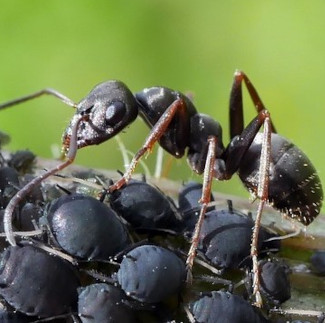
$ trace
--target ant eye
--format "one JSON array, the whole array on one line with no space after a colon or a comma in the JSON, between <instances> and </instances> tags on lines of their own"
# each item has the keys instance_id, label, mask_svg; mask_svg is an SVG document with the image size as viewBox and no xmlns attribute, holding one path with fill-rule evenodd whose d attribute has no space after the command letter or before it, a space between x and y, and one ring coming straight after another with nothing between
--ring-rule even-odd
<instances>
[{"instance_id":1,"label":"ant eye","mask_svg":"<svg viewBox=\"0 0 325 323\"><path fill-rule=\"evenodd\" d=\"M118 123L122 120L126 112L126 108L124 103L120 101L116 101L109 105L106 111L106 121L107 125L113 126Z\"/></svg>"}]
</instances>

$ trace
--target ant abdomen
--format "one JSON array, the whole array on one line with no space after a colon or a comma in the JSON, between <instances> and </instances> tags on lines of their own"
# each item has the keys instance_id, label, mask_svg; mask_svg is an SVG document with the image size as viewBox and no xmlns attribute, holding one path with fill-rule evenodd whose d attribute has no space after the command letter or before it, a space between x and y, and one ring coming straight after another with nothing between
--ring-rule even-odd
<instances>
[{"instance_id":1,"label":"ant abdomen","mask_svg":"<svg viewBox=\"0 0 325 323\"><path fill-rule=\"evenodd\" d=\"M306 225L310 224L319 213L322 205L323 196L323 192L320 179L314 167L307 156L297 146L278 134L272 133L271 142L272 142L270 156L269 182L268 189L268 202L275 208ZM239 167L239 174L240 178L244 184L252 193L256 195L258 184L260 158L262 143L262 134L258 133L245 155Z\"/></svg>"}]
</instances>

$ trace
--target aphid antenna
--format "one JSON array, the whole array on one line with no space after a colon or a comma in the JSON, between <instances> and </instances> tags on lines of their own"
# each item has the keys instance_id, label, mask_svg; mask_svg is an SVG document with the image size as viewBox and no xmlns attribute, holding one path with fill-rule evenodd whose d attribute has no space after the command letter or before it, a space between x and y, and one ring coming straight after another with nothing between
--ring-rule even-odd
<instances>
[{"instance_id":1,"label":"aphid antenna","mask_svg":"<svg viewBox=\"0 0 325 323\"><path fill-rule=\"evenodd\" d=\"M12 231L13 235L18 236L24 238L39 236L43 234L45 232L41 229L35 229L37 230L25 231ZM4 237L7 238L7 237L6 233L0 233L0 237Z\"/></svg>"},{"instance_id":2,"label":"aphid antenna","mask_svg":"<svg viewBox=\"0 0 325 323\"><path fill-rule=\"evenodd\" d=\"M116 283L116 280L115 280L111 277L104 274L96 270L92 269L88 270L89 269L81 269L80 271L85 273L91 277L99 281L107 283L114 284ZM110 262L109 262L110 264L115 265L120 265L118 263Z\"/></svg>"},{"instance_id":3,"label":"aphid antenna","mask_svg":"<svg viewBox=\"0 0 325 323\"><path fill-rule=\"evenodd\" d=\"M194 261L197 264L207 269L213 273L219 276L222 275L223 271L216 268L209 264L205 261L202 260L196 257Z\"/></svg>"},{"instance_id":4,"label":"aphid antenna","mask_svg":"<svg viewBox=\"0 0 325 323\"><path fill-rule=\"evenodd\" d=\"M227 290L228 291L232 293L234 288L233 282L229 280L214 276L208 275L199 275L198 274L197 279L214 284L220 284L224 285L228 287Z\"/></svg>"},{"instance_id":5,"label":"aphid antenna","mask_svg":"<svg viewBox=\"0 0 325 323\"><path fill-rule=\"evenodd\" d=\"M270 313L278 314L283 315L295 315L311 317L315 317L318 319L317 323L324 323L325 321L325 312L313 310L291 309L293 308L289 309L273 308L271 310L270 308Z\"/></svg>"},{"instance_id":6,"label":"aphid antenna","mask_svg":"<svg viewBox=\"0 0 325 323\"><path fill-rule=\"evenodd\" d=\"M278 240L284 240L290 238L295 237L301 234L302 233L302 229L300 228L296 228L298 229L294 232L286 234L287 235L279 236L272 237L270 238L263 241L265 242L275 241Z\"/></svg>"},{"instance_id":7,"label":"aphid antenna","mask_svg":"<svg viewBox=\"0 0 325 323\"><path fill-rule=\"evenodd\" d=\"M60 174L56 174L53 176L59 177L61 181L69 183L73 182L78 183L83 185L100 191L101 190L103 189L103 183L98 176L95 176L95 180L101 183L102 184L97 184L94 180L90 179L83 179L73 176L69 176Z\"/></svg>"},{"instance_id":8,"label":"aphid antenna","mask_svg":"<svg viewBox=\"0 0 325 323\"><path fill-rule=\"evenodd\" d=\"M39 319L31 322L32 323L37 323L50 322L56 320L65 319L69 317L71 317L73 319L73 323L80 323L80 322L77 318L76 320L76 315L78 315L78 313L71 313L67 314L63 314L50 317L46 318Z\"/></svg>"},{"instance_id":9,"label":"aphid antenna","mask_svg":"<svg viewBox=\"0 0 325 323\"><path fill-rule=\"evenodd\" d=\"M52 248L45 244L41 242L31 239L30 242L31 245L38 247L38 248L43 250L50 254L57 256L69 262L73 265L76 266L78 265L78 261L76 259L69 255L59 250Z\"/></svg>"}]
</instances>

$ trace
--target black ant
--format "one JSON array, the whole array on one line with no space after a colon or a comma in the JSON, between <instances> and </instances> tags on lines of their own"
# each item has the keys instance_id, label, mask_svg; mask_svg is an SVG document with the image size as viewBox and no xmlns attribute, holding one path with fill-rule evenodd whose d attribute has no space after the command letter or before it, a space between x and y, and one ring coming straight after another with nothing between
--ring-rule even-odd
<instances>
[{"instance_id":1,"label":"black ant","mask_svg":"<svg viewBox=\"0 0 325 323\"><path fill-rule=\"evenodd\" d=\"M63 147L67 160L36 178L19 191L12 199L5 210L4 225L7 239L12 246L16 244L12 230L11 220L14 209L32 188L48 177L61 170L73 162L78 149L89 145L98 144L113 137L136 119L139 112L151 130L142 148L137 152L123 177L108 188L108 193L117 190L128 182L138 162L142 156L151 151L157 140L164 149L177 158L181 158L187 149L187 157L190 167L198 174L204 173L203 190L201 201L201 211L193 236L187 262L188 269L192 267L199 239L200 230L210 198L211 185L213 177L219 180L229 180L236 171L249 191L256 197L260 199L252 239L251 255L253 260L254 290L258 304L260 304L257 256L257 239L263 207L266 202L287 215L307 225L319 214L322 205L323 195L321 183L316 171L306 155L289 141L277 134L268 112L251 82L243 72L236 70L230 96L230 144L225 148L222 142L222 129L219 123L207 115L198 113L190 99L181 93L164 87L155 87L147 88L133 95L124 83L114 80L99 84L82 100L77 104L53 89L47 89L0 105L1 109L47 94L53 95L69 105L76 108L76 112L63 135ZM244 82L257 111L257 116L244 128L242 86ZM263 125L264 130L263 134L258 132Z\"/></svg>"}]
</instances>

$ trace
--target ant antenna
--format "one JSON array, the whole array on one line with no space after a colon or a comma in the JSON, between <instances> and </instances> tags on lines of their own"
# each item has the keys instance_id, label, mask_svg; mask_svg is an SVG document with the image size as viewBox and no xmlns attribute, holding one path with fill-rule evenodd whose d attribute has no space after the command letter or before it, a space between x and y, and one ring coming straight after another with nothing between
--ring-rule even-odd
<instances>
[{"instance_id":1,"label":"ant antenna","mask_svg":"<svg viewBox=\"0 0 325 323\"><path fill-rule=\"evenodd\" d=\"M0 110L19 104L29 100L31 100L46 94L47 95L51 95L59 99L64 103L72 107L76 108L77 104L67 97L59 92L55 90L50 88L46 88L46 89L41 90L32 94L21 97L17 99L12 100L0 105Z\"/></svg>"}]
</instances>

